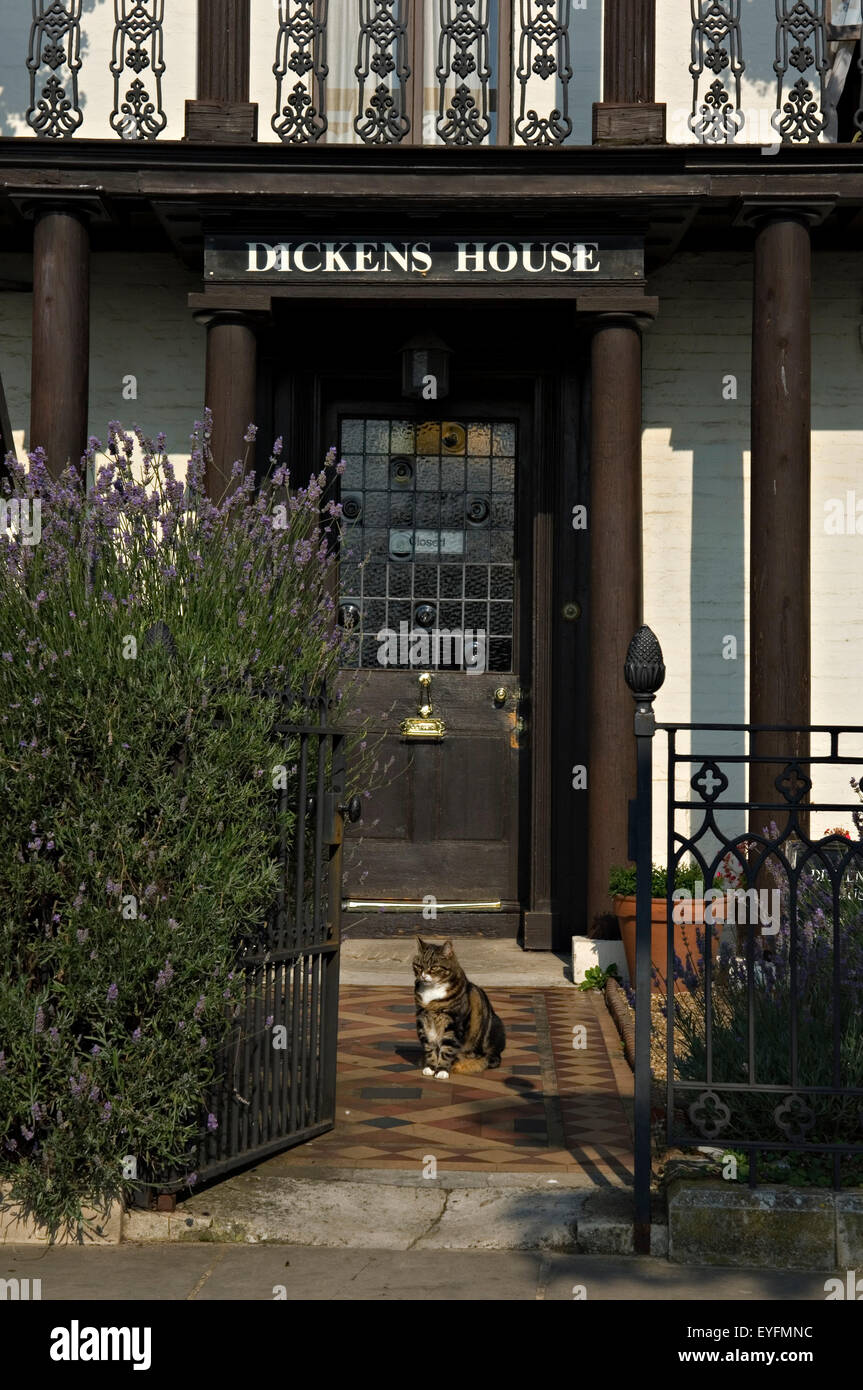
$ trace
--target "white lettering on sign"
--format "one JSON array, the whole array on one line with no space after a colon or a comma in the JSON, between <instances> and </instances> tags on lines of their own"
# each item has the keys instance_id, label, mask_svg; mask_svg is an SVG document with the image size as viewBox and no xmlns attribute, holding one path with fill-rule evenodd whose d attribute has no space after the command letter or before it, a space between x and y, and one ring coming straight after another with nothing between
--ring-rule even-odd
<instances>
[{"instance_id":1,"label":"white lettering on sign","mask_svg":"<svg viewBox=\"0 0 863 1390\"><path fill-rule=\"evenodd\" d=\"M435 255L429 242L404 243L363 241L304 241L299 243L250 241L246 243L248 274L264 274L275 271L281 274L336 275L396 273L425 276L435 269ZM441 264L457 275L534 276L544 274L598 274L601 269L600 243L596 241L559 242L529 241L457 241Z\"/></svg>"}]
</instances>

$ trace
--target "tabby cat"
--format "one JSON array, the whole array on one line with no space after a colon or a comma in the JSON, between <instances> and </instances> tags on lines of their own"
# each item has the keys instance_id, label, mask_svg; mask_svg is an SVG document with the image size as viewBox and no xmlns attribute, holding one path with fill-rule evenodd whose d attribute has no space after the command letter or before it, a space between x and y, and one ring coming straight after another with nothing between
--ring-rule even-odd
<instances>
[{"instance_id":1,"label":"tabby cat","mask_svg":"<svg viewBox=\"0 0 863 1390\"><path fill-rule=\"evenodd\" d=\"M483 989L468 980L454 953L452 941L447 939L443 944L427 943L417 936L418 950L413 962L418 1035L424 1051L423 1074L444 1080L453 1072L477 1072L499 1066L506 1039L504 1027Z\"/></svg>"}]
</instances>

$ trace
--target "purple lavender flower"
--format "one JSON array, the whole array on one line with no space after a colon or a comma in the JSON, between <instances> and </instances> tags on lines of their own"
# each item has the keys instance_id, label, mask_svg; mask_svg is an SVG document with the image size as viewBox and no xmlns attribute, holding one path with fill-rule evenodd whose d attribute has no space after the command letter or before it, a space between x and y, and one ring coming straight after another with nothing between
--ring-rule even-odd
<instances>
[{"instance_id":1,"label":"purple lavender flower","mask_svg":"<svg viewBox=\"0 0 863 1390\"><path fill-rule=\"evenodd\" d=\"M116 1001L118 996L118 987L116 983L110 984L107 992L106 1001L112 1003Z\"/></svg>"},{"instance_id":2,"label":"purple lavender flower","mask_svg":"<svg viewBox=\"0 0 863 1390\"><path fill-rule=\"evenodd\" d=\"M34 1028L36 1033L42 1033L44 1029L44 1013L41 1006L37 1008L35 1017Z\"/></svg>"},{"instance_id":3,"label":"purple lavender flower","mask_svg":"<svg viewBox=\"0 0 863 1390\"><path fill-rule=\"evenodd\" d=\"M171 983L174 973L170 960L166 960L165 964L158 974L155 986L156 991L159 992L164 989Z\"/></svg>"},{"instance_id":4,"label":"purple lavender flower","mask_svg":"<svg viewBox=\"0 0 863 1390\"><path fill-rule=\"evenodd\" d=\"M213 1113L209 1113L207 1119L207 1128L209 1132L215 1132L218 1128L218 1121L216 1117Z\"/></svg>"}]
</instances>

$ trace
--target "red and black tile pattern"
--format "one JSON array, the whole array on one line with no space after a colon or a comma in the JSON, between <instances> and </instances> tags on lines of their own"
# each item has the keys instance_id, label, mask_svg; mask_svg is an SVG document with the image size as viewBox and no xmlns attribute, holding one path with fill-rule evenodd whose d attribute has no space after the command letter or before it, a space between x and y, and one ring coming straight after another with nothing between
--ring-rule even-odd
<instances>
[{"instance_id":1,"label":"red and black tile pattern","mask_svg":"<svg viewBox=\"0 0 863 1390\"><path fill-rule=\"evenodd\" d=\"M500 1069L477 1074L455 1075L443 1082L423 1076L410 989L375 986L344 986L341 992L336 1124L334 1130L290 1151L275 1161L282 1167L410 1168L434 1157L439 1169L508 1172L569 1172L598 1187L631 1183L631 1138L623 1101L628 1069L614 1057L615 1036L599 996L570 989L490 988L490 996L507 1029L507 1044Z\"/></svg>"}]
</instances>

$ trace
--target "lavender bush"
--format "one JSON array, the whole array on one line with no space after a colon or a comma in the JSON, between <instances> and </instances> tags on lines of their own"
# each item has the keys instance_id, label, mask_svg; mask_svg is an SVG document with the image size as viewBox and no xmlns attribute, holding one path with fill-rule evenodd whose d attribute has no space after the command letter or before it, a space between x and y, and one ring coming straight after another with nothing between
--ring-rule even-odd
<instances>
[{"instance_id":1,"label":"lavender bush","mask_svg":"<svg viewBox=\"0 0 863 1390\"><path fill-rule=\"evenodd\" d=\"M86 463L95 469L95 488L85 497L76 468L53 482L37 449L25 469L10 456L4 495L41 503L41 541L27 546L21 534L0 533L0 905L0 1178L11 1184L11 1197L52 1228L79 1224L83 1205L100 1207L124 1192L120 1163L127 1154L152 1171L187 1170L199 1137L214 1122L205 1109L217 1045L243 986L235 961L242 931L264 921L276 878L273 768L285 761L284 745L271 733L275 710L259 690L332 680L338 663L340 631L333 623L332 572L339 507L326 499L335 459L304 488L291 491L275 445L270 482L258 489L242 463L235 464L235 490L217 506L202 494L211 421L196 426L186 486L175 478L161 435L155 442L111 424L105 455L91 439Z\"/></svg>"}]
</instances>

